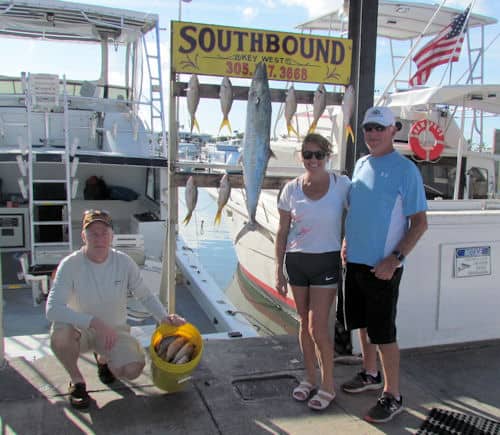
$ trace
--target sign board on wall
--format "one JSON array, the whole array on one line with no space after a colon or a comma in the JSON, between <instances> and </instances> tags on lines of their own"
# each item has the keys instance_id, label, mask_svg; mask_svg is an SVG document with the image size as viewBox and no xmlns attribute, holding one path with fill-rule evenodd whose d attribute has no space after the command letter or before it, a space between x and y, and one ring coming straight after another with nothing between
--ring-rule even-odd
<instances>
[{"instance_id":1,"label":"sign board on wall","mask_svg":"<svg viewBox=\"0 0 500 435\"><path fill-rule=\"evenodd\" d=\"M295 81L317 83L348 84L350 80L352 53L352 41L348 39L251 29L211 25L207 24L171 21L171 55L173 72L181 73L251 78L258 62L266 62L269 80Z\"/></svg>"},{"instance_id":2,"label":"sign board on wall","mask_svg":"<svg viewBox=\"0 0 500 435\"><path fill-rule=\"evenodd\" d=\"M458 278L485 275L491 275L491 246L480 246L478 247L463 247L455 249L454 276Z\"/></svg>"}]
</instances>

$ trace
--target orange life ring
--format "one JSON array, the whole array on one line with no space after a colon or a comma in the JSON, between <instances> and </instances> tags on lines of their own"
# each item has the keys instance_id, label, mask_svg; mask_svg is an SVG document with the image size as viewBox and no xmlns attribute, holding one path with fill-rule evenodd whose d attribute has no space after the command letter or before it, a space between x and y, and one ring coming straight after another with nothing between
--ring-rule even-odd
<instances>
[{"instance_id":1,"label":"orange life ring","mask_svg":"<svg viewBox=\"0 0 500 435\"><path fill-rule=\"evenodd\" d=\"M414 122L409 133L409 144L414 154L421 159L426 160L436 160L442 153L445 146L443 130L435 122L425 119ZM435 140L432 148L426 149L421 145L419 137L422 132L427 130L432 134Z\"/></svg>"}]
</instances>

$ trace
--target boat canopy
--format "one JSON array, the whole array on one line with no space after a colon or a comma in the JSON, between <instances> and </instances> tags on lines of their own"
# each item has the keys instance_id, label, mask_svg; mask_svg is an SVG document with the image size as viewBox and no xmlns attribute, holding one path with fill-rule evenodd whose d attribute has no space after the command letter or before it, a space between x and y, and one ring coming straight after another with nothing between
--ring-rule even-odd
<instances>
[{"instance_id":1,"label":"boat canopy","mask_svg":"<svg viewBox=\"0 0 500 435\"><path fill-rule=\"evenodd\" d=\"M453 85L416 89L390 94L387 99L387 105L393 107L427 107L430 105L440 105L457 106L496 114L500 114L500 85Z\"/></svg>"},{"instance_id":2,"label":"boat canopy","mask_svg":"<svg viewBox=\"0 0 500 435\"><path fill-rule=\"evenodd\" d=\"M141 34L145 34L156 26L158 22L158 16L154 14L77 3L73 3L56 0L0 0L0 35L58 40L70 40L86 42L98 42L111 40L117 44L126 44L137 40Z\"/></svg>"},{"instance_id":3,"label":"boat canopy","mask_svg":"<svg viewBox=\"0 0 500 435\"><path fill-rule=\"evenodd\" d=\"M397 40L405 40L414 39L420 36L430 36L439 33L444 27L448 26L454 17L464 11L462 10L443 6L425 33L422 33L437 9L438 5L412 2L405 2L385 0L380 0L378 14L378 35ZM304 23L297 26L297 29L315 31L333 31L338 32L345 31L348 17L343 10L339 9ZM478 27L497 23L496 19L477 14L471 13L469 20L469 27Z\"/></svg>"}]
</instances>

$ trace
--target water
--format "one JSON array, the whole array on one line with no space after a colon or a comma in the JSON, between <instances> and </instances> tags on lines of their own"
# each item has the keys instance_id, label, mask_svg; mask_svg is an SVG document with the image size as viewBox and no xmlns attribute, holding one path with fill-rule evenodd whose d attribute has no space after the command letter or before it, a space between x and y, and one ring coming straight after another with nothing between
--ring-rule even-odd
<instances>
[{"instance_id":1,"label":"water","mask_svg":"<svg viewBox=\"0 0 500 435\"><path fill-rule=\"evenodd\" d=\"M193 250L206 270L214 279L221 289L226 289L230 284L237 269L238 262L228 224L224 220L228 218L223 214L221 224L217 226L213 223L217 209L216 201L209 195L206 189L198 189L198 199L196 207L189 224L187 225L180 224L179 229L180 233L187 243ZM181 223L186 213L184 195L184 189L179 189L179 220Z\"/></svg>"},{"instance_id":2,"label":"water","mask_svg":"<svg viewBox=\"0 0 500 435\"><path fill-rule=\"evenodd\" d=\"M239 271L237 257L230 230L231 226L230 218L223 212L221 223L218 227L213 223L217 208L216 200L210 196L206 189L198 189L198 199L196 207L189 224L185 226L181 224L179 230L185 241L198 257L206 272L212 276L220 288L224 291L239 313L243 314L261 335L286 334L296 335L298 326L296 320L293 319L268 297L264 295L245 279ZM179 222L184 218L186 211L183 187L179 191Z\"/></svg>"}]
</instances>

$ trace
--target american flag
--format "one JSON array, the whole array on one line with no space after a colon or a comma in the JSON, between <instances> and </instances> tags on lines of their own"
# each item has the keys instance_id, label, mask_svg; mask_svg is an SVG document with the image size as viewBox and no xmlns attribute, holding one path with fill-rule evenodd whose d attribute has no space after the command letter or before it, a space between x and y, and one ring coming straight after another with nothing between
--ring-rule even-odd
<instances>
[{"instance_id":1,"label":"american flag","mask_svg":"<svg viewBox=\"0 0 500 435\"><path fill-rule=\"evenodd\" d=\"M456 16L449 25L444 28L435 38L430 41L414 56L413 60L417 66L417 71L411 78L409 82L410 86L421 85L426 83L433 69L439 65L445 64L458 61L464 37L465 28L470 6L464 12Z\"/></svg>"}]
</instances>

